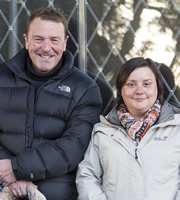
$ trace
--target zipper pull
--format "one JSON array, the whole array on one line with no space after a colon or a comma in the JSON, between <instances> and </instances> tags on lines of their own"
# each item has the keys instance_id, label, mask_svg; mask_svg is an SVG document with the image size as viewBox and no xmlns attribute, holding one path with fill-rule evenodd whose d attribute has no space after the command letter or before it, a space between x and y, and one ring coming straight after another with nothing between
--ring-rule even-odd
<instances>
[{"instance_id":1,"label":"zipper pull","mask_svg":"<svg viewBox=\"0 0 180 200\"><path fill-rule=\"evenodd\" d=\"M135 152L135 159L137 160L138 159L137 152L137 147L139 143L139 141L137 139L135 142L134 140L135 147L136 145Z\"/></svg>"},{"instance_id":2,"label":"zipper pull","mask_svg":"<svg viewBox=\"0 0 180 200\"><path fill-rule=\"evenodd\" d=\"M137 152L137 147L135 150L135 159L137 160L138 159Z\"/></svg>"}]
</instances>

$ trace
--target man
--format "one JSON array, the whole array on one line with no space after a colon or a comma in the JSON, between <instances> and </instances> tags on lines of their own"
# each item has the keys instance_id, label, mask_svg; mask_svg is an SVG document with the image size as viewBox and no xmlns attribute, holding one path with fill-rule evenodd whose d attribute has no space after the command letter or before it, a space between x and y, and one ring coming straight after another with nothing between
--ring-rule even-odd
<instances>
[{"instance_id":1,"label":"man","mask_svg":"<svg viewBox=\"0 0 180 200\"><path fill-rule=\"evenodd\" d=\"M101 97L98 87L92 80L73 65L74 62L72 54L66 50L66 45L68 38L67 33L68 27L66 19L61 13L49 8L39 10L32 14L27 24L26 34L24 34L26 49L22 49L18 54L8 61L0 64L0 183L4 186L9 186L16 197L22 198L27 196L26 186L37 188L45 195L48 200L54 200L77 199L77 194L75 184L76 169L79 163L82 159L89 142L93 125L98 122L102 104Z\"/></svg>"}]
</instances>

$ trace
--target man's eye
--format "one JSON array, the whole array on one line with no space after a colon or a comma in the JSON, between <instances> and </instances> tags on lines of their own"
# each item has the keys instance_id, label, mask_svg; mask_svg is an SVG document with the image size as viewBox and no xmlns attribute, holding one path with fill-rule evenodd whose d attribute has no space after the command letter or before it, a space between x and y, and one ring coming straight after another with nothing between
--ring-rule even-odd
<instances>
[{"instance_id":1,"label":"man's eye","mask_svg":"<svg viewBox=\"0 0 180 200\"><path fill-rule=\"evenodd\" d=\"M40 42L43 40L39 38L36 38L35 41L39 43Z\"/></svg>"},{"instance_id":2,"label":"man's eye","mask_svg":"<svg viewBox=\"0 0 180 200\"><path fill-rule=\"evenodd\" d=\"M56 39L52 39L52 43L56 44L60 42Z\"/></svg>"}]
</instances>

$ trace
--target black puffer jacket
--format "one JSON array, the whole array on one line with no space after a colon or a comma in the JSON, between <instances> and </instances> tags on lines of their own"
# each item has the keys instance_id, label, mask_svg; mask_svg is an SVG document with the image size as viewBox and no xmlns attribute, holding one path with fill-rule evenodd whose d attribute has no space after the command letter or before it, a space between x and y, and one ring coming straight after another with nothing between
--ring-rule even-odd
<instances>
[{"instance_id":1,"label":"black puffer jacket","mask_svg":"<svg viewBox=\"0 0 180 200\"><path fill-rule=\"evenodd\" d=\"M89 142L92 128L95 123L99 120L99 115L101 111L101 96L97 85L87 76L78 69L73 66L73 55L67 50L63 55L64 65L58 75L41 86L35 96L35 88L26 75L24 71L28 54L24 48L16 56L5 63L0 63L0 159L11 159L15 176L19 180L27 180L32 181L37 184L40 191L45 194L48 200L72 200L77 199L76 194L75 181L76 169L79 163L82 159Z\"/></svg>"}]
</instances>

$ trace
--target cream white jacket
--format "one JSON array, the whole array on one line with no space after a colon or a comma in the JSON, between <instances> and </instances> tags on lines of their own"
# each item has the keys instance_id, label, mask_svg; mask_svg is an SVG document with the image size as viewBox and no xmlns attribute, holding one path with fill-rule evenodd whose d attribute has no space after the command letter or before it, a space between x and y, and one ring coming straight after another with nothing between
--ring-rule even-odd
<instances>
[{"instance_id":1,"label":"cream white jacket","mask_svg":"<svg viewBox=\"0 0 180 200\"><path fill-rule=\"evenodd\" d=\"M151 127L142 139L137 148L122 126L121 126L117 117L115 109L106 117L106 119L101 116L101 122L95 125L92 135L92 139L86 152L84 160L80 164L78 169L76 182L79 195L78 200L174 200L178 199L178 193L180 181L180 112L165 104L162 108L160 116L157 123Z\"/></svg>"}]
</instances>

